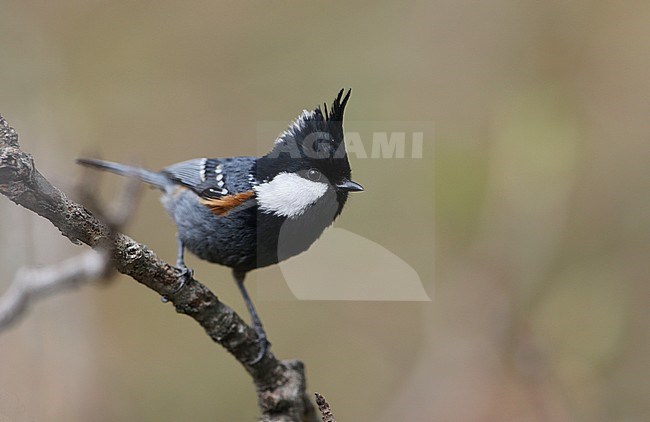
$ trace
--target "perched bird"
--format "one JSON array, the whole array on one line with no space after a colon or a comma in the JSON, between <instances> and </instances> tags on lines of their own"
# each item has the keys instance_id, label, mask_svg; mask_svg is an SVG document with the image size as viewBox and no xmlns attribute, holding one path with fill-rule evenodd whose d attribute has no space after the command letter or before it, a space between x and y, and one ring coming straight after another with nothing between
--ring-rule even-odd
<instances>
[{"instance_id":1,"label":"perched bird","mask_svg":"<svg viewBox=\"0 0 650 422\"><path fill-rule=\"evenodd\" d=\"M261 360L268 346L265 331L244 285L245 275L251 270L277 263L305 251L340 214L346 202L349 192L362 191L362 187L350 179L351 171L345 147L342 122L344 111L350 95L341 90L328 111L326 104L311 111L306 110L279 136L270 152L262 157L200 158L176 163L156 172L137 167L94 159L79 159L78 163L127 176L136 177L162 191L162 203L177 225L178 256L177 265L183 272L178 291L193 275L184 262L185 248L201 259L230 267L249 311L260 345L260 352L251 365Z\"/></svg>"}]
</instances>

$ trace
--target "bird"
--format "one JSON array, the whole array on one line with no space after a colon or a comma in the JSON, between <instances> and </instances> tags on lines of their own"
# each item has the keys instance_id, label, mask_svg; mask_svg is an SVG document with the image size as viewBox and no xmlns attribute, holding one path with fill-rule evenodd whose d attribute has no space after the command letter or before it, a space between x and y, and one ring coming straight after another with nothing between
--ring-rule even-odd
<instances>
[{"instance_id":1,"label":"bird","mask_svg":"<svg viewBox=\"0 0 650 422\"><path fill-rule=\"evenodd\" d=\"M351 170L345 145L343 126L343 115L352 90L341 89L328 110L327 103L310 111L304 110L275 141L270 151L261 157L243 156L227 158L195 158L173 164L159 171L92 158L78 158L79 164L139 179L162 192L161 203L176 224L178 249L176 264L181 273L176 293L193 277L193 271L185 265L184 255L186 249L202 260L229 267L249 312L259 347L258 354L249 364L255 364L262 360L270 344L260 318L244 285L245 277L251 270L275 264L306 251L341 213L350 193L364 190L362 186L351 179Z\"/></svg>"}]
</instances>

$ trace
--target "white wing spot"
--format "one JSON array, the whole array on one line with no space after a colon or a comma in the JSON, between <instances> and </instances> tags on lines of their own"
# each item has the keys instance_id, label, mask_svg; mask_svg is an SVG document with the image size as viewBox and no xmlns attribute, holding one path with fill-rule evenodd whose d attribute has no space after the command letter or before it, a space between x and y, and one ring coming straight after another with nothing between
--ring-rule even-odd
<instances>
[{"instance_id":1,"label":"white wing spot","mask_svg":"<svg viewBox=\"0 0 650 422\"><path fill-rule=\"evenodd\" d=\"M204 159L202 159L200 166L201 170L200 171L200 178L203 183L205 180L205 174L206 170L205 167L207 160L205 157Z\"/></svg>"}]
</instances>

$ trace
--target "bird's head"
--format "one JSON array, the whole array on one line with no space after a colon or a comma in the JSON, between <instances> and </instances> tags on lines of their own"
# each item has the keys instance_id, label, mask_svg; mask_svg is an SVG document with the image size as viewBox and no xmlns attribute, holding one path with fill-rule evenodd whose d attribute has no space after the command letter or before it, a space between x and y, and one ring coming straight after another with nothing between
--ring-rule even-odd
<instances>
[{"instance_id":1,"label":"bird's head","mask_svg":"<svg viewBox=\"0 0 650 422\"><path fill-rule=\"evenodd\" d=\"M341 90L328 111L326 103L323 109L319 107L310 112L306 110L278 137L272 150L258 161L256 172L260 184L256 189L261 206L266 199L286 204L280 213L286 216L301 215L306 209L329 194L339 202L338 213L340 213L349 192L362 191L362 186L351 180L351 170L345 147L343 127L343 115L351 90L343 97L344 90Z\"/></svg>"}]
</instances>

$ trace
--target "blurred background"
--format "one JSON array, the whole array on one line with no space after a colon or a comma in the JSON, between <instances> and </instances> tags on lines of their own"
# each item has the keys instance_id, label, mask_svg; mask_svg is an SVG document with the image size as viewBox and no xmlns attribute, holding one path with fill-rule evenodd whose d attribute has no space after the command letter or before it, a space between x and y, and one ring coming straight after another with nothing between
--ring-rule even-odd
<instances>
[{"instance_id":1,"label":"blurred background","mask_svg":"<svg viewBox=\"0 0 650 422\"><path fill-rule=\"evenodd\" d=\"M331 100L340 87L353 87L345 128L354 130L356 122L379 122L386 128L424 121L436 129L425 132L422 159L366 159L350 156L355 178L367 191L354 196L336 225L392 252L416 271L431 301L304 301L258 295L257 304L277 356L306 362L309 389L326 395L339 421L647 421L650 415L649 259L650 251L650 24L650 3L594 1L439 1L415 3L177 2L54 1L2 1L0 19L0 111L19 133L23 149L33 154L42 173L71 195L82 174L73 159L95 154L118 161L140 161L153 168L194 157L260 154L273 143L259 138L260 122L290 122L301 110ZM178 315L155 294L127 277L116 276L111 283L88 286L38 302L17 325L0 334L0 421L98 421L252 421L258 416L255 391L245 371L189 318ZM1 197L0 202L0 292L5 290L18 267L51 264L85 249L68 243L49 223ZM172 262L175 255L174 227L149 189L125 232ZM246 310L227 269L188 258L196 276L245 317ZM275 267L256 271L248 286L284 286L282 273ZM102 178L101 197L109 201L121 186L117 177ZM377 269L357 267L349 277L367 282ZM343 243L339 252L355 256Z\"/></svg>"}]
</instances>

